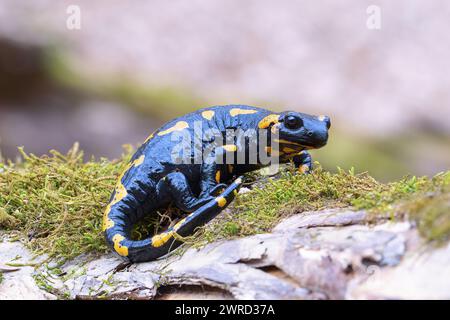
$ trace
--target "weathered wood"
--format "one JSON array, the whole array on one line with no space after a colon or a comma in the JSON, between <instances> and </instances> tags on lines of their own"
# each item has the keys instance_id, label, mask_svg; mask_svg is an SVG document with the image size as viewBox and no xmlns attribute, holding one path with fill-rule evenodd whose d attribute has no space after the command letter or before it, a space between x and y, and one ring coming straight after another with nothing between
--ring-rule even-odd
<instances>
[{"instance_id":1,"label":"weathered wood","mask_svg":"<svg viewBox=\"0 0 450 320\"><path fill-rule=\"evenodd\" d=\"M307 212L293 216L281 222L272 232L234 240L212 243L199 250L190 249L180 256L174 254L161 260L117 268L123 262L111 254L101 256L83 255L62 265L63 277L51 276L52 292L78 299L156 299L198 298L271 299L372 299L433 298L450 299L450 245L439 249L425 248L414 226L408 222L384 223L374 226L365 225L366 212L344 210L325 210L316 212ZM11 295L19 297L12 286L7 284L20 278L14 277L25 269L21 267L19 271L8 273L4 283L0 285L0 297ZM19 243L14 243L14 249L26 253L26 249ZM41 292L30 298L55 298ZM41 268L35 272L45 275L47 271ZM13 245L4 241L1 245L5 247ZM2 254L0 263L7 263Z\"/></svg>"}]
</instances>

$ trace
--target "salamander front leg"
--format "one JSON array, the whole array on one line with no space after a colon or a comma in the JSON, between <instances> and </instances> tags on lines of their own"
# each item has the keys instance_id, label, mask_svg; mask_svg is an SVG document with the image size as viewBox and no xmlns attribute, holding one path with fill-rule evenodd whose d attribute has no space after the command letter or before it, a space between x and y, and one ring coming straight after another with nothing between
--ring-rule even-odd
<instances>
[{"instance_id":1,"label":"salamander front leg","mask_svg":"<svg viewBox=\"0 0 450 320\"><path fill-rule=\"evenodd\" d=\"M293 157L293 160L295 168L297 169L299 173L309 173L312 169L312 158L310 154L306 151L303 151Z\"/></svg>"}]
</instances>

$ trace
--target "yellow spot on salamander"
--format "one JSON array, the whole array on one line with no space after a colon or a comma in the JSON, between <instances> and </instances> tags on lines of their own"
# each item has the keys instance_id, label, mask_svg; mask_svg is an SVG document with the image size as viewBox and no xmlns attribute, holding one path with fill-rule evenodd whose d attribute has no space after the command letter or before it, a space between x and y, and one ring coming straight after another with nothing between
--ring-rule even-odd
<instances>
[{"instance_id":1,"label":"yellow spot on salamander","mask_svg":"<svg viewBox=\"0 0 450 320\"><path fill-rule=\"evenodd\" d=\"M282 139L274 139L274 141L279 143L280 144L288 144L298 146L305 148L306 146L299 144L299 143L286 140Z\"/></svg>"},{"instance_id":2,"label":"yellow spot on salamander","mask_svg":"<svg viewBox=\"0 0 450 320\"><path fill-rule=\"evenodd\" d=\"M177 223L175 225L173 229L176 231L181 227L186 220L186 218L184 218Z\"/></svg>"},{"instance_id":3,"label":"yellow spot on salamander","mask_svg":"<svg viewBox=\"0 0 450 320\"><path fill-rule=\"evenodd\" d=\"M110 228L114 226L114 221L113 221L109 218L109 214L113 205L114 205L121 201L128 194L126 189L121 182L121 178L115 188L115 194L113 199L107 207L104 214L102 230L105 231Z\"/></svg>"},{"instance_id":4,"label":"yellow spot on salamander","mask_svg":"<svg viewBox=\"0 0 450 320\"><path fill-rule=\"evenodd\" d=\"M282 151L285 153L289 154L294 153L298 153L299 150L298 149L294 149L289 147L283 147Z\"/></svg>"},{"instance_id":5,"label":"yellow spot on salamander","mask_svg":"<svg viewBox=\"0 0 450 320\"><path fill-rule=\"evenodd\" d=\"M137 167L141 165L144 161L145 159L145 155L142 155L134 161L132 166Z\"/></svg>"},{"instance_id":6,"label":"yellow spot on salamander","mask_svg":"<svg viewBox=\"0 0 450 320\"><path fill-rule=\"evenodd\" d=\"M116 188L115 196L112 202L111 201L111 206L119 202L124 198L125 198L128 193L126 189L121 182Z\"/></svg>"},{"instance_id":7,"label":"yellow spot on salamander","mask_svg":"<svg viewBox=\"0 0 450 320\"><path fill-rule=\"evenodd\" d=\"M263 129L267 128L271 125L279 122L279 115L277 114L270 114L264 118L258 123L258 127L261 129Z\"/></svg>"},{"instance_id":8,"label":"yellow spot on salamander","mask_svg":"<svg viewBox=\"0 0 450 320\"><path fill-rule=\"evenodd\" d=\"M225 206L227 202L225 198L223 197L218 197L215 199L218 204L219 207L223 207Z\"/></svg>"},{"instance_id":9,"label":"yellow spot on salamander","mask_svg":"<svg viewBox=\"0 0 450 320\"><path fill-rule=\"evenodd\" d=\"M112 239L114 244L114 248L117 253L122 256L128 256L128 247L121 245L121 243L119 243L125 239L122 235L118 234L115 234Z\"/></svg>"},{"instance_id":10,"label":"yellow spot on salamander","mask_svg":"<svg viewBox=\"0 0 450 320\"><path fill-rule=\"evenodd\" d=\"M106 231L106 230L111 228L115 225L114 221L110 219L108 215L111 210L111 204L108 204L108 205L103 216L102 229L102 231Z\"/></svg>"},{"instance_id":11,"label":"yellow spot on salamander","mask_svg":"<svg viewBox=\"0 0 450 320\"><path fill-rule=\"evenodd\" d=\"M249 109L236 108L232 108L229 112L232 117L234 117L238 115L240 115L253 114L258 112L257 110Z\"/></svg>"},{"instance_id":12,"label":"yellow spot on salamander","mask_svg":"<svg viewBox=\"0 0 450 320\"><path fill-rule=\"evenodd\" d=\"M221 172L222 171L218 170L215 175L215 179L217 183L220 183L221 173Z\"/></svg>"},{"instance_id":13,"label":"yellow spot on salamander","mask_svg":"<svg viewBox=\"0 0 450 320\"><path fill-rule=\"evenodd\" d=\"M233 152L237 151L237 146L235 145L223 145L222 148L228 152Z\"/></svg>"},{"instance_id":14,"label":"yellow spot on salamander","mask_svg":"<svg viewBox=\"0 0 450 320\"><path fill-rule=\"evenodd\" d=\"M153 133L148 136L148 138L143 142L146 143L151 140L154 136L154 131Z\"/></svg>"},{"instance_id":15,"label":"yellow spot on salamander","mask_svg":"<svg viewBox=\"0 0 450 320\"><path fill-rule=\"evenodd\" d=\"M299 172L303 174L304 173L308 172L309 170L309 166L305 164L301 166L300 166L298 170Z\"/></svg>"},{"instance_id":16,"label":"yellow spot on salamander","mask_svg":"<svg viewBox=\"0 0 450 320\"><path fill-rule=\"evenodd\" d=\"M201 113L202 117L208 120L211 120L215 113L214 111L208 110L206 111L204 111Z\"/></svg>"},{"instance_id":17,"label":"yellow spot on salamander","mask_svg":"<svg viewBox=\"0 0 450 320\"><path fill-rule=\"evenodd\" d=\"M151 242L152 240L152 245L155 247L159 247L163 245L169 241L172 237L174 233L173 231L168 231L170 232L164 232L160 234L153 236Z\"/></svg>"},{"instance_id":18,"label":"yellow spot on salamander","mask_svg":"<svg viewBox=\"0 0 450 320\"><path fill-rule=\"evenodd\" d=\"M180 131L189 127L188 123L185 121L179 121L173 126L172 127L158 133L159 136L165 135L171 133L175 131Z\"/></svg>"},{"instance_id":19,"label":"yellow spot on salamander","mask_svg":"<svg viewBox=\"0 0 450 320\"><path fill-rule=\"evenodd\" d=\"M283 154L282 152L275 150L274 150L270 147L265 147L265 150L269 155L274 156L279 156Z\"/></svg>"},{"instance_id":20,"label":"yellow spot on salamander","mask_svg":"<svg viewBox=\"0 0 450 320\"><path fill-rule=\"evenodd\" d=\"M123 172L119 177L115 188L115 192L114 197L107 207L106 206L105 212L103 217L103 221L102 230L105 231L113 227L115 222L109 218L109 214L111 210L112 206L116 204L126 197L128 193L126 189L122 184L122 180L125 174L133 167L138 167L143 163L145 159L145 155L141 155L140 157L129 163Z\"/></svg>"}]
</instances>

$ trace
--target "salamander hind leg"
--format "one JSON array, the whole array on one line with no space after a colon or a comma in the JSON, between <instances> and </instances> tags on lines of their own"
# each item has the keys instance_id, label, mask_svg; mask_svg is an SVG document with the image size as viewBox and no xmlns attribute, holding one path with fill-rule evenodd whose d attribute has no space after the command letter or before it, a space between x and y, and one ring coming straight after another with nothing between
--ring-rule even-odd
<instances>
[{"instance_id":1,"label":"salamander hind leg","mask_svg":"<svg viewBox=\"0 0 450 320\"><path fill-rule=\"evenodd\" d=\"M177 207L182 210L186 212L192 212L194 211L206 203L214 199L214 198L211 194L202 195L196 198L192 191L188 181L186 177L183 173L179 172L172 172L162 179L158 185L158 189L162 191L161 192L160 196L165 197L170 197Z\"/></svg>"},{"instance_id":2,"label":"salamander hind leg","mask_svg":"<svg viewBox=\"0 0 450 320\"><path fill-rule=\"evenodd\" d=\"M220 183L223 181L223 171L221 167L215 163L209 164L203 164L201 171L201 179L200 183L201 189L200 197L211 196L221 192L225 189L228 185L224 183Z\"/></svg>"},{"instance_id":3,"label":"salamander hind leg","mask_svg":"<svg viewBox=\"0 0 450 320\"><path fill-rule=\"evenodd\" d=\"M182 242L177 240L177 236L185 237L193 234L197 228L204 225L216 216L231 203L238 191L242 183L242 177L239 177L218 196L207 202L169 229L159 234L155 235L151 238L151 244L147 246L145 251L140 254L135 256L134 261L147 261L163 255L178 247ZM181 174L171 174L171 176L164 180L169 183L173 183L178 187L174 189L173 197L181 192L184 196L187 191L183 181L186 178ZM196 203L204 202L203 198Z\"/></svg>"},{"instance_id":4,"label":"salamander hind leg","mask_svg":"<svg viewBox=\"0 0 450 320\"><path fill-rule=\"evenodd\" d=\"M204 225L214 218L216 216L230 204L237 194L242 184L243 177L239 177L224 190L221 194L214 198L214 200L207 203L192 213L187 217L179 222L173 227L172 232L176 232L177 234L184 237L192 234L195 230L195 229Z\"/></svg>"}]
</instances>

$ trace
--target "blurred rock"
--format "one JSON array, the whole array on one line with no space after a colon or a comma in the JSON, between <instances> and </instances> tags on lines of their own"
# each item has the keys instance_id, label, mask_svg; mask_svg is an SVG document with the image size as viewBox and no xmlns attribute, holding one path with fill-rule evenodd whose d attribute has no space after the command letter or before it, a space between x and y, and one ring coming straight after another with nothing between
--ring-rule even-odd
<instances>
[{"instance_id":1,"label":"blurred rock","mask_svg":"<svg viewBox=\"0 0 450 320\"><path fill-rule=\"evenodd\" d=\"M378 135L388 135L422 124L450 133L448 121L450 115L449 74L450 35L447 31L450 27L448 16L450 6L447 1L377 1L381 11L381 30L371 30L365 25L369 16L366 11L373 2L348 0L339 2L328 0L320 5L312 1L287 1L282 4L273 0L241 2L237 0L208 2L196 0L188 4L181 0L168 2L156 0L137 4L107 0L93 2L85 0L75 1L81 10L81 30L66 29L67 8L74 1L26 0L3 0L0 5L0 35L35 43L58 43L68 49L68 57L78 71L92 75L119 76L123 75L149 83L186 86L215 103L236 102L275 101L294 109L328 114L345 126Z\"/></svg>"},{"instance_id":2,"label":"blurred rock","mask_svg":"<svg viewBox=\"0 0 450 320\"><path fill-rule=\"evenodd\" d=\"M45 67L44 48L38 45L28 44L5 38L0 38L0 154L5 157L14 158L17 154L17 146L24 146L27 152L40 154L47 153L49 149L68 150L77 140L88 156L93 155L111 157L117 157L122 151L122 145L134 142L144 141L158 121L132 112L125 106L117 102L101 100L86 96L79 92L61 86L53 81Z\"/></svg>"},{"instance_id":3,"label":"blurred rock","mask_svg":"<svg viewBox=\"0 0 450 320\"><path fill-rule=\"evenodd\" d=\"M9 101L24 102L28 101L37 95L45 95L50 89L52 85L46 74L44 56L41 47L27 43L19 43L12 39L2 38L0 34L0 110L2 107L2 102Z\"/></svg>"}]
</instances>

